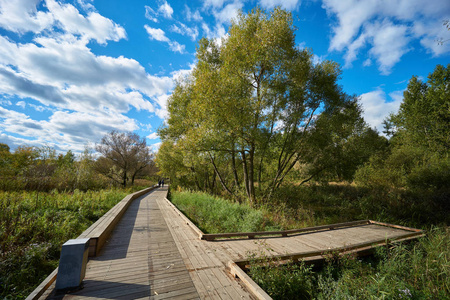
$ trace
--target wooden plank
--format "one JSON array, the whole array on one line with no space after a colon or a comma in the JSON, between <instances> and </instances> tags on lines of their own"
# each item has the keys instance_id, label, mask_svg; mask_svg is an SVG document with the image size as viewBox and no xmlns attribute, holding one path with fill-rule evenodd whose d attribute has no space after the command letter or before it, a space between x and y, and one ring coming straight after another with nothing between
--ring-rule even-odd
<instances>
[{"instance_id":1,"label":"wooden plank","mask_svg":"<svg viewBox=\"0 0 450 300\"><path fill-rule=\"evenodd\" d=\"M47 289L55 282L57 274L58 268L56 268L37 288L25 299L28 300L33 300L37 299L42 296Z\"/></svg>"},{"instance_id":2,"label":"wooden plank","mask_svg":"<svg viewBox=\"0 0 450 300\"><path fill-rule=\"evenodd\" d=\"M370 220L364 220L360 221L357 221L341 223L304 228L280 231L273 231L251 232L247 232L241 233L237 232L231 233L207 234L203 234L200 239L209 240L213 240L217 238L243 237L254 238L257 236L264 236L277 235L286 236L292 234L298 233L311 232L323 230L333 230L338 228L355 226L369 224Z\"/></svg>"},{"instance_id":3,"label":"wooden plank","mask_svg":"<svg viewBox=\"0 0 450 300\"><path fill-rule=\"evenodd\" d=\"M230 272L233 276L238 277L244 282L246 286L258 299L271 300L272 298L260 287L235 263L231 261L228 264L228 265Z\"/></svg>"},{"instance_id":4,"label":"wooden plank","mask_svg":"<svg viewBox=\"0 0 450 300\"><path fill-rule=\"evenodd\" d=\"M424 234L420 232L411 232L403 235L403 236L384 239L375 240L368 242L354 244L350 246L339 247L316 251L312 251L296 253L289 254L283 255L274 255L269 259L284 260L291 260L296 261L304 258L320 256L324 257L325 256L331 253L340 253L344 254L350 252L356 252L360 249L364 249L364 250L376 247L381 245L385 245L394 242L403 241L418 237ZM247 260L241 260L233 262L242 267L250 262Z\"/></svg>"},{"instance_id":5,"label":"wooden plank","mask_svg":"<svg viewBox=\"0 0 450 300\"><path fill-rule=\"evenodd\" d=\"M408 231L419 232L423 232L423 230L417 229L414 228L397 225L386 223L370 220L369 219L370 224L374 224L383 226L395 228L404 230Z\"/></svg>"}]
</instances>

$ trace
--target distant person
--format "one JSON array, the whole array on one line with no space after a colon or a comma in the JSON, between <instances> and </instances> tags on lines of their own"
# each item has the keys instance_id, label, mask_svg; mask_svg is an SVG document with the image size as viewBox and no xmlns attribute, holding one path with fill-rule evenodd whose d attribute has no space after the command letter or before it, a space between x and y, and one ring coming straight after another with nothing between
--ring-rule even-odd
<instances>
[{"instance_id":1,"label":"distant person","mask_svg":"<svg viewBox=\"0 0 450 300\"><path fill-rule=\"evenodd\" d=\"M162 187L164 187L164 179L162 179Z\"/></svg>"},{"instance_id":2,"label":"distant person","mask_svg":"<svg viewBox=\"0 0 450 300\"><path fill-rule=\"evenodd\" d=\"M161 187L161 180L158 180L158 187Z\"/></svg>"}]
</instances>

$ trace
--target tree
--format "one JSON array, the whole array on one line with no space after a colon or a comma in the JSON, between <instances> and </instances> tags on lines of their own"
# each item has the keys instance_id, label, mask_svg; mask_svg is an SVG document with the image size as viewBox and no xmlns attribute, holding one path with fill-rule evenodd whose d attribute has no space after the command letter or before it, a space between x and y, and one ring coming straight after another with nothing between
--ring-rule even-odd
<instances>
[{"instance_id":1,"label":"tree","mask_svg":"<svg viewBox=\"0 0 450 300\"><path fill-rule=\"evenodd\" d=\"M337 84L341 69L335 62L329 61L313 64L311 51L296 48L294 29L291 14L277 7L270 15L257 8L247 15L240 13L232 23L228 37L219 45L212 40L202 39L197 49L197 64L191 76L179 82L168 102L169 116L166 127L159 130L162 141L174 144L178 148L208 159L224 191L234 196L242 187L251 205L255 203L257 192L263 198L270 198L296 164L301 162L308 147L305 143L309 134L315 127L318 115L332 116L356 99L345 94Z\"/></svg>"},{"instance_id":2,"label":"tree","mask_svg":"<svg viewBox=\"0 0 450 300\"><path fill-rule=\"evenodd\" d=\"M98 159L96 166L99 172L112 179L119 182L125 187L130 179L132 186L136 177L145 167L152 163L153 156L147 147L145 138L140 138L137 134L129 132L122 132L112 131L101 139L100 143L96 145L95 149L103 156ZM120 180L116 178L120 176Z\"/></svg>"},{"instance_id":3,"label":"tree","mask_svg":"<svg viewBox=\"0 0 450 300\"><path fill-rule=\"evenodd\" d=\"M390 116L385 123L392 135L390 142L390 151L372 157L368 163L357 172L357 181L368 186L374 184L404 188L416 189L440 191L440 196L436 196L436 199L448 199L448 182L450 178L450 159L449 155L450 143L450 64L445 67L441 65L436 66L433 72L429 74L428 79L425 83L416 76L412 77L404 94L404 98L397 113Z\"/></svg>"},{"instance_id":4,"label":"tree","mask_svg":"<svg viewBox=\"0 0 450 300\"><path fill-rule=\"evenodd\" d=\"M396 127L395 140L400 144L407 144L417 147L423 147L433 152L438 152L442 154L447 154L450 147L450 63L445 67L441 65L436 66L435 70L429 74L427 82L422 82L417 76L413 76L410 80L398 113L390 117L390 121Z\"/></svg>"},{"instance_id":5,"label":"tree","mask_svg":"<svg viewBox=\"0 0 450 300\"><path fill-rule=\"evenodd\" d=\"M386 138L379 136L378 132L370 128L364 120L362 116L362 110L355 98L353 101L349 101L342 109L331 116L323 115L318 116L315 127L309 133L307 137L307 151L304 155L303 161L308 167L305 173L308 177L303 181L305 182L315 177L325 181L352 181L355 173L359 166L363 165L375 153L386 150L388 143Z\"/></svg>"}]
</instances>

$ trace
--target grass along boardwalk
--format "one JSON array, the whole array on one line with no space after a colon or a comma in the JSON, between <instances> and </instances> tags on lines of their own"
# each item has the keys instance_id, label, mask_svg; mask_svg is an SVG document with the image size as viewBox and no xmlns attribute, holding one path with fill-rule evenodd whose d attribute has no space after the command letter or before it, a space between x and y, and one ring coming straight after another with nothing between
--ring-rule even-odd
<instances>
[{"instance_id":1,"label":"grass along boardwalk","mask_svg":"<svg viewBox=\"0 0 450 300\"><path fill-rule=\"evenodd\" d=\"M62 295L55 294L53 285L40 299L242 299L269 298L266 294L247 277L239 268L245 266L250 253L263 253L283 259L321 258L323 253L331 250L348 251L364 251L372 248L373 243L379 245L393 240L414 238L420 235L421 231L367 221L330 228L318 228L303 232L292 233L269 237L258 237L252 234L231 239L228 235L214 237L219 239L210 241L201 239L201 232L178 211L166 198L167 188L159 188L133 201L102 250L99 255L88 262L83 289L73 293ZM240 277L236 278L231 273Z\"/></svg>"}]
</instances>

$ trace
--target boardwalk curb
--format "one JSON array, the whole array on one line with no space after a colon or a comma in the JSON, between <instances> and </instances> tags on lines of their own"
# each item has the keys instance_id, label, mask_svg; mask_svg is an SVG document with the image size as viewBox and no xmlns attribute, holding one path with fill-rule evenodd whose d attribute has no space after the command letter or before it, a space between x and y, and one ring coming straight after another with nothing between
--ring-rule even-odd
<instances>
[{"instance_id":1,"label":"boardwalk curb","mask_svg":"<svg viewBox=\"0 0 450 300\"><path fill-rule=\"evenodd\" d=\"M76 238L90 238L89 251L89 256L95 256L104 244L112 231L131 203L135 199L155 189L157 185L135 192L126 196L118 203L94 223L79 236ZM47 290L56 279L58 271L57 267L25 300L36 300ZM100 227L104 228L101 230L95 230Z\"/></svg>"},{"instance_id":2,"label":"boardwalk curb","mask_svg":"<svg viewBox=\"0 0 450 300\"><path fill-rule=\"evenodd\" d=\"M201 229L198 228L186 215L182 212L166 197L165 198L166 202L171 206L174 211L186 222L186 225L189 225L192 230L198 235L199 239L203 239L204 234Z\"/></svg>"}]
</instances>

